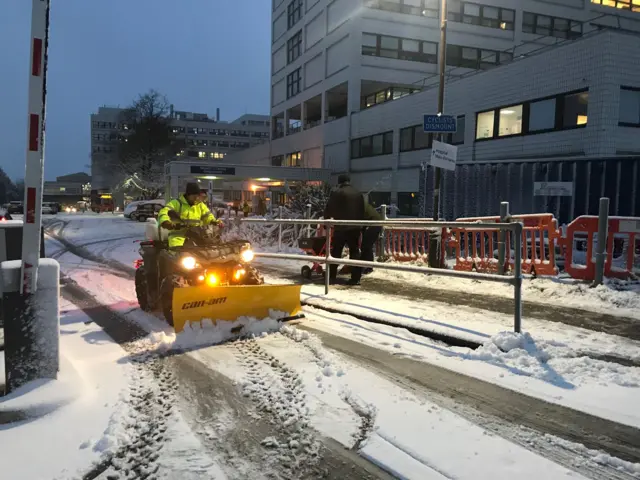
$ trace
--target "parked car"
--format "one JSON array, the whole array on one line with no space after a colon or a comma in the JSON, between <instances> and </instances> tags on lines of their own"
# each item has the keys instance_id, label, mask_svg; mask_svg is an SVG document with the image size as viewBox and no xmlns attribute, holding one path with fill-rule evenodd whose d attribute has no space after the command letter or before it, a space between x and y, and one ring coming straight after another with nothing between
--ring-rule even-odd
<instances>
[{"instance_id":1,"label":"parked car","mask_svg":"<svg viewBox=\"0 0 640 480\"><path fill-rule=\"evenodd\" d=\"M130 219L135 221L144 222L149 218L158 218L158 213L163 207L163 205L156 203L141 203L136 206L136 210L130 214Z\"/></svg>"},{"instance_id":2,"label":"parked car","mask_svg":"<svg viewBox=\"0 0 640 480\"><path fill-rule=\"evenodd\" d=\"M134 201L126 205L123 212L125 218L131 218L131 216L136 210L139 205L149 203L158 204L164 207L165 203L165 199L156 199L154 200L148 200Z\"/></svg>"},{"instance_id":3,"label":"parked car","mask_svg":"<svg viewBox=\"0 0 640 480\"><path fill-rule=\"evenodd\" d=\"M7 208L7 212L10 214L23 214L24 212L23 202L19 201L13 201L8 204Z\"/></svg>"},{"instance_id":4,"label":"parked car","mask_svg":"<svg viewBox=\"0 0 640 480\"><path fill-rule=\"evenodd\" d=\"M42 207L42 214L52 214L54 215L58 213L58 206L56 203L50 202L43 202Z\"/></svg>"}]
</instances>

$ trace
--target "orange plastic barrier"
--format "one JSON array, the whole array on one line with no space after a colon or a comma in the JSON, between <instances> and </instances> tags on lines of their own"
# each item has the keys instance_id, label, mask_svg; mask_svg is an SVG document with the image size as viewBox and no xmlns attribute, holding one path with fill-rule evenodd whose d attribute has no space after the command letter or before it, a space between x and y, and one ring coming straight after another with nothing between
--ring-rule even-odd
<instances>
[{"instance_id":1,"label":"orange plastic barrier","mask_svg":"<svg viewBox=\"0 0 640 480\"><path fill-rule=\"evenodd\" d=\"M418 261L427 262L428 258L430 235L430 230L387 228L385 231L384 255L393 258L398 261ZM443 238L441 245L442 249L440 258L445 262L445 250L448 232L445 228L442 232Z\"/></svg>"},{"instance_id":2,"label":"orange plastic barrier","mask_svg":"<svg viewBox=\"0 0 640 480\"><path fill-rule=\"evenodd\" d=\"M511 220L522 222L524 226L522 237L522 272L529 274L553 276L558 274L555 256L556 241L560 238L557 221L552 214L513 215ZM499 230L472 226L468 228L455 228L451 230L449 246L455 250L456 261L454 270L469 271L475 270L481 273L495 273L499 272L498 251ZM514 245L511 232L506 232L505 266L507 270L513 270L514 256L512 252ZM500 216L490 217L460 218L455 221L462 222L500 222Z\"/></svg>"},{"instance_id":3,"label":"orange plastic barrier","mask_svg":"<svg viewBox=\"0 0 640 480\"><path fill-rule=\"evenodd\" d=\"M610 278L627 279L640 273L640 217L610 217L608 223L608 232L604 276ZM598 216L580 216L567 226L565 237L561 238L558 243L563 247L566 259L565 270L572 278L583 280L595 280L595 255L597 242ZM580 264L575 262L581 260Z\"/></svg>"}]
</instances>

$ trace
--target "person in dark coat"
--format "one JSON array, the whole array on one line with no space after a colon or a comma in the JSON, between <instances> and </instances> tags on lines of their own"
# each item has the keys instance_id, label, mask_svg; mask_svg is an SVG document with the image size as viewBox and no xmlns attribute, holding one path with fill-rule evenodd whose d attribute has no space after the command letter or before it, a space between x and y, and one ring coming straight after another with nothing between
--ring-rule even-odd
<instances>
[{"instance_id":1,"label":"person in dark coat","mask_svg":"<svg viewBox=\"0 0 640 480\"><path fill-rule=\"evenodd\" d=\"M361 260L366 261L374 261L374 256L373 249L382 231L382 226L369 226L364 228L362 233L361 250ZM384 221L383 217L373 206L366 202L365 209L364 220L377 221ZM363 268L363 274L367 274L372 272L373 268Z\"/></svg>"},{"instance_id":2,"label":"person in dark coat","mask_svg":"<svg viewBox=\"0 0 640 480\"><path fill-rule=\"evenodd\" d=\"M350 177L344 173L338 177L338 186L331 194L324 211L324 218L339 220L364 220L365 203L363 195L350 184ZM359 259L360 255L359 246L361 227L355 226L335 226L333 235L331 255L336 258L341 258L344 246L348 245L350 259ZM351 274L350 285L359 285L362 269L357 267L351 267ZM337 275L338 265L329 265L330 282L335 282Z\"/></svg>"}]
</instances>

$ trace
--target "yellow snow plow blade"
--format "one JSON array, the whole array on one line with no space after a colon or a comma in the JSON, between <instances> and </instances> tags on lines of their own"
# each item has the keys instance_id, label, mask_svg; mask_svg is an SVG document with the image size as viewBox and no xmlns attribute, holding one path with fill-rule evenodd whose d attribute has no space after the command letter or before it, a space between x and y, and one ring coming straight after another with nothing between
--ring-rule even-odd
<instances>
[{"instance_id":1,"label":"yellow snow plow blade","mask_svg":"<svg viewBox=\"0 0 640 480\"><path fill-rule=\"evenodd\" d=\"M173 322L176 333L181 332L187 322L199 322L204 319L210 319L214 321L234 321L243 316L253 317L260 319L268 317L271 310L283 312L290 316L297 314L301 310L300 299L300 293L301 285L253 285L251 286L234 286L208 287L204 286L177 288L173 292Z\"/></svg>"}]
</instances>

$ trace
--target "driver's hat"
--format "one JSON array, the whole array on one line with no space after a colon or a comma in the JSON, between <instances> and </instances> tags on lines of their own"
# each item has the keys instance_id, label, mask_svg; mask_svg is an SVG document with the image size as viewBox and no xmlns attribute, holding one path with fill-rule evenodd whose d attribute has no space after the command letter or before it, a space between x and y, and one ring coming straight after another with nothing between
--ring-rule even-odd
<instances>
[{"instance_id":1,"label":"driver's hat","mask_svg":"<svg viewBox=\"0 0 640 480\"><path fill-rule=\"evenodd\" d=\"M193 195L200 195L201 191L200 187L198 183L192 182L190 182L186 184L185 194L186 196Z\"/></svg>"}]
</instances>

